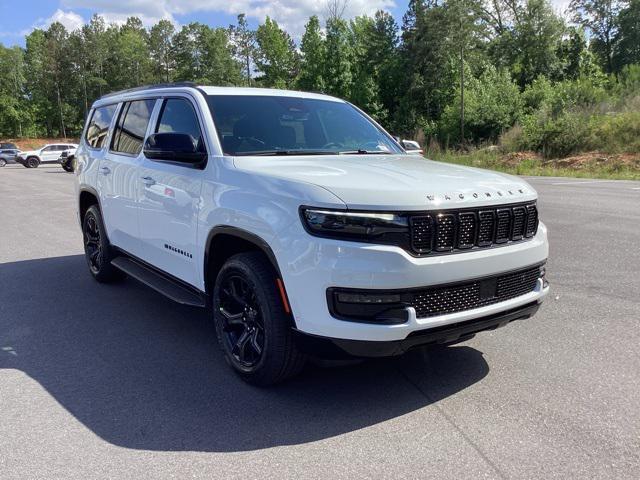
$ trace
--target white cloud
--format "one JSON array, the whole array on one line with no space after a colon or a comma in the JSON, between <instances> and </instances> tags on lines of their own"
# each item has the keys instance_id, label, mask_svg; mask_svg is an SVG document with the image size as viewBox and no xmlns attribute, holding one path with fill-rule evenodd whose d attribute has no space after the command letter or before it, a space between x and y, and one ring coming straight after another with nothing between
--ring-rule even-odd
<instances>
[{"instance_id":1,"label":"white cloud","mask_svg":"<svg viewBox=\"0 0 640 480\"><path fill-rule=\"evenodd\" d=\"M130 16L139 16L145 25L151 25L162 19L168 19L175 22L175 16L199 12L221 12L232 15L243 13L250 19L256 22L261 22L268 16L277 21L280 26L299 39L306 23L311 15L325 16L326 10L326 2L322 0L183 0L178 2L165 0L129 0L125 2L115 2L111 0L63 0L64 5L69 8L82 8L94 11L102 15L108 21L120 23ZM372 15L377 9L387 9L395 6L394 0L348 0L345 12L345 17L350 18L365 14Z\"/></svg>"},{"instance_id":2,"label":"white cloud","mask_svg":"<svg viewBox=\"0 0 640 480\"><path fill-rule=\"evenodd\" d=\"M45 29L49 27L52 23L59 22L69 31L73 31L80 28L85 24L85 20L78 14L70 10L65 12L61 9L57 9L49 18L43 19L38 19L27 33L37 28Z\"/></svg>"}]
</instances>

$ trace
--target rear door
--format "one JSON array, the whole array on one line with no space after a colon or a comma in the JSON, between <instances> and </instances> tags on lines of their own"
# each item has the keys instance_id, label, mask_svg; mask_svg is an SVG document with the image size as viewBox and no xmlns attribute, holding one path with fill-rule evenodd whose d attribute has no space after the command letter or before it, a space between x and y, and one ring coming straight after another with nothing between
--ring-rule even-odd
<instances>
[{"instance_id":1,"label":"rear door","mask_svg":"<svg viewBox=\"0 0 640 480\"><path fill-rule=\"evenodd\" d=\"M131 254L140 257L142 253L139 238L140 233L138 224L137 205L140 180L140 168L143 160L142 149L155 103L156 99L141 99L122 103L119 108L115 125L108 150L101 161L98 173L98 190L101 196L101 204L108 236L111 243Z\"/></svg>"},{"instance_id":2,"label":"rear door","mask_svg":"<svg viewBox=\"0 0 640 480\"><path fill-rule=\"evenodd\" d=\"M140 235L142 246L141 258L164 271L192 285L198 285L198 270L196 265L200 258L196 251L197 222L201 191L203 170L191 165L160 161L144 158L141 173L142 180L139 205ZM204 152L206 150L202 126L203 118L196 105L188 95L164 98L158 108L157 119L149 133L166 132L189 133Z\"/></svg>"}]
</instances>

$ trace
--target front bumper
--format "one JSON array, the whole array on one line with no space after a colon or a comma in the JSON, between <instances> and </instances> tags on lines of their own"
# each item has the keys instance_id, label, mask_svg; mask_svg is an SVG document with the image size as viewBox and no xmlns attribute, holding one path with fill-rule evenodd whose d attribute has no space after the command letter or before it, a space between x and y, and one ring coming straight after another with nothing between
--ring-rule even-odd
<instances>
[{"instance_id":1,"label":"front bumper","mask_svg":"<svg viewBox=\"0 0 640 480\"><path fill-rule=\"evenodd\" d=\"M540 279L533 291L502 302L448 314L418 318L414 309L408 307L407 322L396 324L380 324L342 320L332 316L327 300L327 291L332 288L389 291L451 284L517 270L544 263L548 256L547 229L541 222L537 234L529 240L500 247L439 256L413 257L399 247L356 243L313 237L307 234L291 236L292 240L275 252L284 282L297 330L310 335L335 339L381 342L403 341L414 333L496 315L534 303L540 303L550 290Z\"/></svg>"},{"instance_id":2,"label":"front bumper","mask_svg":"<svg viewBox=\"0 0 640 480\"><path fill-rule=\"evenodd\" d=\"M387 341L367 341L331 338L308 334L295 330L295 336L299 348L309 355L327 359L337 359L384 357L400 355L413 348L433 344L450 344L460 342L471 338L478 332L496 329L516 320L527 319L534 315L540 306L540 302L532 302L523 306L508 310L498 314L490 315L467 321L455 323L420 331L415 331L403 340Z\"/></svg>"}]
</instances>

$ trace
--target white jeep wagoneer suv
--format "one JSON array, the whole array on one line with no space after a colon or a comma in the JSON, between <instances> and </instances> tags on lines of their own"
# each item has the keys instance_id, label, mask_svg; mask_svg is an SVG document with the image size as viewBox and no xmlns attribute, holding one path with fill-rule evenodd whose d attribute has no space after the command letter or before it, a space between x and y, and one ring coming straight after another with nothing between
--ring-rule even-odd
<instances>
[{"instance_id":1,"label":"white jeep wagoneer suv","mask_svg":"<svg viewBox=\"0 0 640 480\"><path fill-rule=\"evenodd\" d=\"M335 359L398 355L414 347L432 343L450 344L534 314L548 291L544 266L548 255L547 230L538 219L535 190L522 179L494 172L435 162L410 154L366 114L343 100L318 94L262 89L209 87L172 83L108 94L93 104L76 156L78 210L89 269L97 281L108 282L129 275L179 303L210 308L222 351L231 366L247 381L266 386L298 373L309 355Z\"/></svg>"}]
</instances>

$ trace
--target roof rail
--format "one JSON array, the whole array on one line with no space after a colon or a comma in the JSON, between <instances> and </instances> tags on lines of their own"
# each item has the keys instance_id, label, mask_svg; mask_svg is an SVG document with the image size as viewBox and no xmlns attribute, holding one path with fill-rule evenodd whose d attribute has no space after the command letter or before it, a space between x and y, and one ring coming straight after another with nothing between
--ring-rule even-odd
<instances>
[{"instance_id":1,"label":"roof rail","mask_svg":"<svg viewBox=\"0 0 640 480\"><path fill-rule=\"evenodd\" d=\"M187 81L181 82L174 82L145 85L122 90L109 93L101 96L100 99L103 99L118 95L146 90L154 89L158 89L172 87L196 87L199 85L195 83Z\"/></svg>"}]
</instances>

